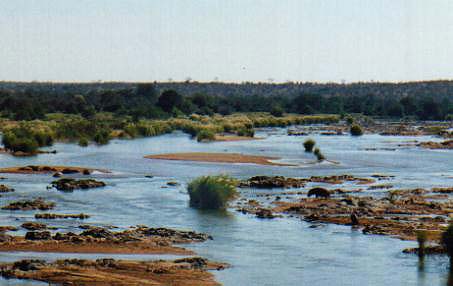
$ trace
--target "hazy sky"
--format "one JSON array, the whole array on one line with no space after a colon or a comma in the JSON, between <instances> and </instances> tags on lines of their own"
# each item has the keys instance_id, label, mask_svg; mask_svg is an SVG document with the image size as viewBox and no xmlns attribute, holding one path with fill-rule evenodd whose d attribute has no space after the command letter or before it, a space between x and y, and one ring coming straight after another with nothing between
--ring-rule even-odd
<instances>
[{"instance_id":1,"label":"hazy sky","mask_svg":"<svg viewBox=\"0 0 453 286\"><path fill-rule=\"evenodd\" d=\"M391 81L453 78L453 0L235 0L23 0L0 0L0 80L81 81L104 80L139 81L162 80L183 80L188 77L201 81L209 81L215 78L225 81L265 81L272 77L276 81L367 81L372 80Z\"/></svg>"}]
</instances>

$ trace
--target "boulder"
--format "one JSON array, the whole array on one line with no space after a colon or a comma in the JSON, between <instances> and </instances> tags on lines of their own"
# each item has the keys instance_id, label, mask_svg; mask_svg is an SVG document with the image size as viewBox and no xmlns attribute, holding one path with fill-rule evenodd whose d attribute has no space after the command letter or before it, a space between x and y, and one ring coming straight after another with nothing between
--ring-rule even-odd
<instances>
[{"instance_id":1,"label":"boulder","mask_svg":"<svg viewBox=\"0 0 453 286\"><path fill-rule=\"evenodd\" d=\"M324 188L319 187L315 187L315 188L310 189L308 193L308 197L314 196L317 198L329 198L330 196L330 191Z\"/></svg>"},{"instance_id":2,"label":"boulder","mask_svg":"<svg viewBox=\"0 0 453 286\"><path fill-rule=\"evenodd\" d=\"M36 231L31 231L26 233L25 238L27 240L50 240L51 238L51 233L48 231L44 231L40 232Z\"/></svg>"}]
</instances>

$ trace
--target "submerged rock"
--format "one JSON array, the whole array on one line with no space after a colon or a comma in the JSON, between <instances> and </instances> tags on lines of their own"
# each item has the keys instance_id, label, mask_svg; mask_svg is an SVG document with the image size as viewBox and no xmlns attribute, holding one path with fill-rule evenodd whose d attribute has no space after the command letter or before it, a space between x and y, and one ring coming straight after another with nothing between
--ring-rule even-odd
<instances>
[{"instance_id":1,"label":"submerged rock","mask_svg":"<svg viewBox=\"0 0 453 286\"><path fill-rule=\"evenodd\" d=\"M47 213L44 213L40 214L35 214L35 218L38 219L66 219L70 218L79 219L86 219L90 217L91 216L82 213L80 214L57 214Z\"/></svg>"},{"instance_id":2,"label":"submerged rock","mask_svg":"<svg viewBox=\"0 0 453 286\"><path fill-rule=\"evenodd\" d=\"M30 200L19 201L13 202L6 206L2 207L2 209L7 210L47 210L52 209L55 207L55 203L51 202L47 202L45 201L41 198L37 198L37 199L29 201Z\"/></svg>"},{"instance_id":3,"label":"submerged rock","mask_svg":"<svg viewBox=\"0 0 453 286\"><path fill-rule=\"evenodd\" d=\"M5 193L12 192L16 191L14 189L7 186L8 185L0 184L0 193Z\"/></svg>"}]
</instances>

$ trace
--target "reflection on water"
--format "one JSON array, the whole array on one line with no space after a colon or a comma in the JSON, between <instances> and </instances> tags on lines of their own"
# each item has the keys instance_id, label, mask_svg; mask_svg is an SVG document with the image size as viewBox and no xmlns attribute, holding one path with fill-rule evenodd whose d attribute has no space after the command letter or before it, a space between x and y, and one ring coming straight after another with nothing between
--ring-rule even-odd
<instances>
[{"instance_id":1,"label":"reflection on water","mask_svg":"<svg viewBox=\"0 0 453 286\"><path fill-rule=\"evenodd\" d=\"M309 162L314 160L311 154L305 154L302 145L304 137L285 136L286 130L274 129L271 136L267 136L267 131L258 132L256 136L268 137L263 140L201 144L180 133L151 138L131 140L116 140L107 146L82 148L74 144L55 144L59 153L27 158L16 158L0 154L0 166L12 166L32 164L43 164L85 166L110 169L114 173L107 175L95 174L108 184L107 188L66 193L45 189L52 180L50 176L34 175L30 176L10 175L2 182L16 188L16 193L4 194L0 199L0 206L12 200L42 196L57 203L56 213L87 213L93 216L84 222L73 220L58 220L47 222L63 231L79 231L78 224L85 223L100 225L114 225L125 228L131 225L142 224L190 229L211 234L215 240L187 246L202 256L232 264L232 268L214 274L225 285L421 285L426 286L451 284L452 278L446 266L447 258L443 256L428 257L421 263L416 255L401 254L402 249L416 246L415 242L402 241L382 236L367 236L349 227L333 225L323 225L313 228L306 222L293 218L262 220L230 210L226 212L196 210L189 207L186 185L192 178L202 175L223 173L242 178L257 175L279 175L299 177L340 174L352 174L358 176L368 176L378 173L396 175L391 184L398 188L449 186L453 184L453 163L451 151L439 151L397 146L405 141L434 139L429 137L384 137L376 135L367 135L357 138L346 136L312 136L327 157L342 164L312 164L300 167L286 167L165 161L143 159L144 155L159 153L196 151L211 152L234 152L281 157L292 162ZM33 220L34 211L14 212L0 210L1 225L19 225L26 221ZM37 257L28 253L10 253L0 255L0 260L11 261L20 257ZM258 190L245 189L240 191L245 198L257 199ZM169 187L165 184L171 179L180 182L181 186ZM4 280L0 280L0 285L17 285ZM84 255L83 258L96 258L96 255ZM391 146L395 151L380 149ZM53 260L60 255L50 255ZM366 151L373 147L376 151ZM145 174L155 177L145 178Z\"/></svg>"}]
</instances>

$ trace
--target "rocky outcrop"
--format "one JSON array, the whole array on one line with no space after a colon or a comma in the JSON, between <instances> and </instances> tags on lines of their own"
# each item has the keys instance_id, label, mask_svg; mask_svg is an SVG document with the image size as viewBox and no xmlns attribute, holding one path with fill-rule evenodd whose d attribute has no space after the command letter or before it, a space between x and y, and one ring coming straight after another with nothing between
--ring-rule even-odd
<instances>
[{"instance_id":1,"label":"rocky outcrop","mask_svg":"<svg viewBox=\"0 0 453 286\"><path fill-rule=\"evenodd\" d=\"M42 198L38 198L34 200L29 200L19 201L13 202L1 208L4 210L49 210L54 208L56 203L51 202L47 202L42 199Z\"/></svg>"},{"instance_id":2,"label":"rocky outcrop","mask_svg":"<svg viewBox=\"0 0 453 286\"><path fill-rule=\"evenodd\" d=\"M35 218L38 219L67 219L71 218L76 219L86 219L90 217L91 216L82 213L80 214L60 214L46 213L43 213L39 214L35 214Z\"/></svg>"},{"instance_id":3,"label":"rocky outcrop","mask_svg":"<svg viewBox=\"0 0 453 286\"><path fill-rule=\"evenodd\" d=\"M22 228L33 231L38 230L42 230L47 228L47 225L41 223L33 222L26 222L21 225Z\"/></svg>"},{"instance_id":4,"label":"rocky outcrop","mask_svg":"<svg viewBox=\"0 0 453 286\"><path fill-rule=\"evenodd\" d=\"M324 188L317 187L315 188L310 189L308 193L308 197L315 196L317 198L329 198L330 196L330 191Z\"/></svg>"},{"instance_id":5,"label":"rocky outcrop","mask_svg":"<svg viewBox=\"0 0 453 286\"><path fill-rule=\"evenodd\" d=\"M48 231L44 231L40 232L36 231L29 231L31 232L27 232L25 236L25 240L50 240L51 238L51 233Z\"/></svg>"},{"instance_id":6,"label":"rocky outcrop","mask_svg":"<svg viewBox=\"0 0 453 286\"><path fill-rule=\"evenodd\" d=\"M419 146L430 149L447 149L452 150L453 148L453 140L445 140L447 141L439 142L431 142L433 141L427 142L423 142L418 145Z\"/></svg>"},{"instance_id":7,"label":"rocky outcrop","mask_svg":"<svg viewBox=\"0 0 453 286\"><path fill-rule=\"evenodd\" d=\"M97 181L93 179L88 179L78 180L70 178L63 178L52 182L52 186L61 191L73 191L77 189L84 189L97 188L106 186L106 184L105 183L101 181Z\"/></svg>"},{"instance_id":8,"label":"rocky outcrop","mask_svg":"<svg viewBox=\"0 0 453 286\"><path fill-rule=\"evenodd\" d=\"M181 285L190 286L190 285L205 286L217 285L212 274L206 270L221 270L229 266L227 264L212 262L200 257L188 257L172 261L168 260L147 261L117 260L109 258L104 258L95 260L75 259L69 259L59 260L52 262L47 262L43 260L22 260L12 263L6 263L0 264L0 275L5 278L25 279L42 281L54 285L89 285L108 286L112 285L121 286L139 285L145 286Z\"/></svg>"},{"instance_id":9,"label":"rocky outcrop","mask_svg":"<svg viewBox=\"0 0 453 286\"><path fill-rule=\"evenodd\" d=\"M305 186L305 179L288 178L281 176L254 176L245 181L242 181L239 186L242 187L265 188L297 188Z\"/></svg>"},{"instance_id":10,"label":"rocky outcrop","mask_svg":"<svg viewBox=\"0 0 453 286\"><path fill-rule=\"evenodd\" d=\"M14 189L7 186L8 185L0 184L0 193L5 193L12 192L16 191Z\"/></svg>"}]
</instances>

